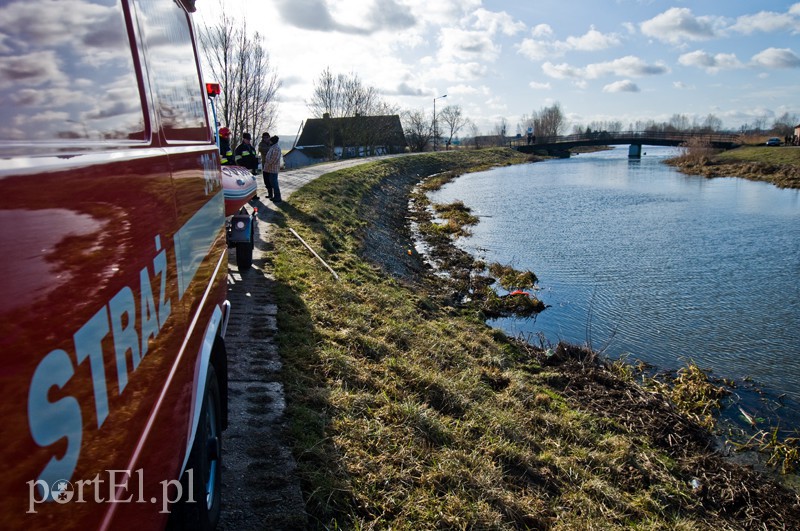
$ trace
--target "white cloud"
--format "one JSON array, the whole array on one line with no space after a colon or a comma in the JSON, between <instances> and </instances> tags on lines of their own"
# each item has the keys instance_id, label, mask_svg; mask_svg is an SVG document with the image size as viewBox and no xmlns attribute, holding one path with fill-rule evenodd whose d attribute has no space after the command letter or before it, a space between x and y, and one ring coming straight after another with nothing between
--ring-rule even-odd
<instances>
[{"instance_id":1,"label":"white cloud","mask_svg":"<svg viewBox=\"0 0 800 531\"><path fill-rule=\"evenodd\" d=\"M415 84L407 81L403 81L398 84L394 90L383 91L385 92L383 93L401 96L422 96L428 94L422 88Z\"/></svg>"},{"instance_id":2,"label":"white cloud","mask_svg":"<svg viewBox=\"0 0 800 531\"><path fill-rule=\"evenodd\" d=\"M69 80L68 76L58 69L56 54L51 51L41 51L23 55L0 57L0 88L6 88L11 86L17 89L25 87L35 87L47 84L54 85L66 86Z\"/></svg>"},{"instance_id":3,"label":"white cloud","mask_svg":"<svg viewBox=\"0 0 800 531\"><path fill-rule=\"evenodd\" d=\"M456 60L475 60L489 62L496 60L500 53L501 47L493 42L490 35L485 32L464 30L457 28L442 28L439 38L440 46L439 57L441 61Z\"/></svg>"},{"instance_id":4,"label":"white cloud","mask_svg":"<svg viewBox=\"0 0 800 531\"><path fill-rule=\"evenodd\" d=\"M59 111L45 110L43 112L25 117L26 122L41 122L45 123L54 122L67 122L70 117L68 113Z\"/></svg>"},{"instance_id":5,"label":"white cloud","mask_svg":"<svg viewBox=\"0 0 800 531\"><path fill-rule=\"evenodd\" d=\"M429 0L402 0L406 10L415 15L421 25L434 26L442 26L453 25L454 21L458 21L482 7L482 0L439 0L432 2ZM362 5L365 0L347 0L352 3L355 9ZM335 0L337 3L343 0ZM353 16L358 17L357 13Z\"/></svg>"},{"instance_id":6,"label":"white cloud","mask_svg":"<svg viewBox=\"0 0 800 531\"><path fill-rule=\"evenodd\" d=\"M319 31L340 31L348 33L364 32L366 31L352 26L348 27L337 22L332 15L325 0L277 0L276 2L278 11L284 22L295 27L308 30Z\"/></svg>"},{"instance_id":7,"label":"white cloud","mask_svg":"<svg viewBox=\"0 0 800 531\"><path fill-rule=\"evenodd\" d=\"M672 44L679 44L685 41L707 40L717 35L717 27L722 24L722 19L711 17L697 17L687 8L677 8L673 7L651 19L641 23L640 27L643 34L654 38L660 41Z\"/></svg>"},{"instance_id":8,"label":"white cloud","mask_svg":"<svg viewBox=\"0 0 800 531\"><path fill-rule=\"evenodd\" d=\"M583 77L586 73L580 68L564 63L556 65L548 61L541 65L543 72L549 77L557 79L566 79Z\"/></svg>"},{"instance_id":9,"label":"white cloud","mask_svg":"<svg viewBox=\"0 0 800 531\"><path fill-rule=\"evenodd\" d=\"M454 82L462 82L481 78L485 76L488 70L486 66L477 62L471 62L461 63L451 62L438 65L430 72L430 76Z\"/></svg>"},{"instance_id":10,"label":"white cloud","mask_svg":"<svg viewBox=\"0 0 800 531\"><path fill-rule=\"evenodd\" d=\"M638 77L664 74L670 71L664 64L648 64L640 58L633 56L627 56L611 61L591 64L583 68L572 66L566 63L556 65L550 62L545 62L542 66L543 72L550 77L558 79L594 79L605 76L614 75L621 77Z\"/></svg>"},{"instance_id":11,"label":"white cloud","mask_svg":"<svg viewBox=\"0 0 800 531\"><path fill-rule=\"evenodd\" d=\"M503 111L507 110L507 102L503 98L495 97L491 97L493 98L488 98L485 102L486 107L489 109L499 111Z\"/></svg>"},{"instance_id":12,"label":"white cloud","mask_svg":"<svg viewBox=\"0 0 800 531\"><path fill-rule=\"evenodd\" d=\"M721 70L726 70L740 68L744 66L738 59L735 54L725 54L721 53L712 55L702 50L697 50L679 56L679 63L685 66L691 66L701 68L705 70L709 73L715 73Z\"/></svg>"},{"instance_id":13,"label":"white cloud","mask_svg":"<svg viewBox=\"0 0 800 531\"><path fill-rule=\"evenodd\" d=\"M525 30L526 26L523 22L515 21L509 14L504 11L500 12L492 12L480 7L472 15L476 20L474 27L480 30L485 30L493 34L500 32L508 36L512 36L521 31Z\"/></svg>"},{"instance_id":14,"label":"white cloud","mask_svg":"<svg viewBox=\"0 0 800 531\"><path fill-rule=\"evenodd\" d=\"M447 88L448 95L471 95L478 94L487 95L490 93L490 89L485 86L475 86L463 84L459 84Z\"/></svg>"},{"instance_id":15,"label":"white cloud","mask_svg":"<svg viewBox=\"0 0 800 531\"><path fill-rule=\"evenodd\" d=\"M788 49L769 48L753 56L752 61L753 64L761 67L777 69L778 68L796 68L800 67L800 58L792 50Z\"/></svg>"},{"instance_id":16,"label":"white cloud","mask_svg":"<svg viewBox=\"0 0 800 531\"><path fill-rule=\"evenodd\" d=\"M405 29L412 27L416 24L416 20L413 14L404 6L398 3L394 0L376 0L368 12L368 19L371 23L374 30L384 30L393 31Z\"/></svg>"},{"instance_id":17,"label":"white cloud","mask_svg":"<svg viewBox=\"0 0 800 531\"><path fill-rule=\"evenodd\" d=\"M555 53L553 44L546 41L531 39L525 39L516 46L518 53L534 61L540 60L555 55L562 55Z\"/></svg>"},{"instance_id":18,"label":"white cloud","mask_svg":"<svg viewBox=\"0 0 800 531\"><path fill-rule=\"evenodd\" d=\"M584 51L595 51L610 48L619 45L621 41L616 34L604 34L591 27L587 33L578 37L567 37L566 42L569 49Z\"/></svg>"},{"instance_id":19,"label":"white cloud","mask_svg":"<svg viewBox=\"0 0 800 531\"><path fill-rule=\"evenodd\" d=\"M689 90L695 88L681 81L674 81L672 84L674 88L678 89L679 90Z\"/></svg>"},{"instance_id":20,"label":"white cloud","mask_svg":"<svg viewBox=\"0 0 800 531\"><path fill-rule=\"evenodd\" d=\"M547 90L551 89L551 87L550 83L545 83L533 81L529 83L529 85L532 89L539 90Z\"/></svg>"},{"instance_id":21,"label":"white cloud","mask_svg":"<svg viewBox=\"0 0 800 531\"><path fill-rule=\"evenodd\" d=\"M629 92L640 92L639 88L636 84L629 80L620 80L609 84L603 87L602 91L608 93Z\"/></svg>"},{"instance_id":22,"label":"white cloud","mask_svg":"<svg viewBox=\"0 0 800 531\"><path fill-rule=\"evenodd\" d=\"M518 53L534 61L555 57L559 57L570 51L586 51L590 52L602 50L617 46L622 42L617 34L604 34L598 31L593 26L582 36L570 36L564 41L553 41L540 38L526 38L516 46ZM534 37L548 37L552 35L552 29L546 25L538 25L533 30Z\"/></svg>"},{"instance_id":23,"label":"white cloud","mask_svg":"<svg viewBox=\"0 0 800 531\"><path fill-rule=\"evenodd\" d=\"M277 9L284 22L301 29L326 32L338 32L347 34L366 35L382 31L396 31L411 28L417 24L417 20L409 9L393 0L375 0L365 9L362 1L357 5L352 2L336 2L331 5L325 0L276 0ZM355 19L359 24L348 23Z\"/></svg>"},{"instance_id":24,"label":"white cloud","mask_svg":"<svg viewBox=\"0 0 800 531\"><path fill-rule=\"evenodd\" d=\"M748 35L757 32L772 32L790 30L796 32L800 31L800 21L795 18L791 10L786 13L780 13L765 11L760 12L753 15L745 15L738 18L735 24L729 28L733 31ZM791 9L797 8L797 12L794 15L800 15L800 4L795 4Z\"/></svg>"},{"instance_id":25,"label":"white cloud","mask_svg":"<svg viewBox=\"0 0 800 531\"><path fill-rule=\"evenodd\" d=\"M633 56L626 56L612 61L588 65L585 70L588 78L595 78L607 75L628 76L638 77L663 74L669 71L667 67L661 63L650 65L640 58Z\"/></svg>"},{"instance_id":26,"label":"white cloud","mask_svg":"<svg viewBox=\"0 0 800 531\"><path fill-rule=\"evenodd\" d=\"M531 32L533 37L543 38L546 37L551 37L554 33L551 27L547 24L539 24L533 28Z\"/></svg>"}]
</instances>

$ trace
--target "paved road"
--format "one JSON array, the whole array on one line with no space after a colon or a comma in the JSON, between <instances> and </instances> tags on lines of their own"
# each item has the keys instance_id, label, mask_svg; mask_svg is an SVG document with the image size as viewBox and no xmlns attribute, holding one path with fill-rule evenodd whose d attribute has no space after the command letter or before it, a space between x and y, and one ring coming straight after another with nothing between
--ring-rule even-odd
<instances>
[{"instance_id":1,"label":"paved road","mask_svg":"<svg viewBox=\"0 0 800 531\"><path fill-rule=\"evenodd\" d=\"M276 206L267 199L263 182L259 179L259 200L254 203L259 209L252 269L242 273L236 268L235 254L231 251L228 284L232 312L226 338L229 363L229 426L224 435L223 447L224 453L222 513L219 530L295 530L307 527L308 521L294 461L286 436L285 397L280 375L282 365L277 346L277 307L275 302L270 264L266 260L266 237L270 230ZM289 201L294 191L325 173L367 162L375 159L351 159L282 172L279 178L282 198Z\"/></svg>"}]
</instances>

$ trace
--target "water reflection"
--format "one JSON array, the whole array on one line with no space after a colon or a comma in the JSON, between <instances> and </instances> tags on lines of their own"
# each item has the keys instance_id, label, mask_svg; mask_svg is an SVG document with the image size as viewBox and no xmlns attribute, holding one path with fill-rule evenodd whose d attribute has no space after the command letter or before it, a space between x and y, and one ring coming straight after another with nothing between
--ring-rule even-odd
<instances>
[{"instance_id":1,"label":"water reflection","mask_svg":"<svg viewBox=\"0 0 800 531\"><path fill-rule=\"evenodd\" d=\"M800 222L798 190L781 190L768 184L735 179L709 179L681 175L660 162L671 153L672 149L647 147L648 156L632 164L623 149L564 160L494 170L461 177L432 196L432 201L444 203L461 200L481 219L470 238L460 243L465 249L486 259L533 270L540 279L542 301L551 306L534 321L505 319L492 322L514 334L544 334L549 341L565 340L580 344L589 342L613 356L629 355L669 370L680 366L690 359L726 378L752 378L764 386L800 400Z\"/></svg>"},{"instance_id":2,"label":"water reflection","mask_svg":"<svg viewBox=\"0 0 800 531\"><path fill-rule=\"evenodd\" d=\"M116 0L63 0L56 2L41 0L24 0L4 3L0 10L0 88L8 97L0 99L0 141L42 141L94 139L139 140L144 139L144 122L135 73L122 11Z\"/></svg>"}]
</instances>

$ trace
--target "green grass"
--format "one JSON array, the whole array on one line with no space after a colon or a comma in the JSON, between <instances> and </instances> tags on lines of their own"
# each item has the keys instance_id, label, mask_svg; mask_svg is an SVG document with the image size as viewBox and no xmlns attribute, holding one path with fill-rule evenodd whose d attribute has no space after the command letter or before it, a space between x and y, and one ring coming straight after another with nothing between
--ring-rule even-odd
<instances>
[{"instance_id":1,"label":"green grass","mask_svg":"<svg viewBox=\"0 0 800 531\"><path fill-rule=\"evenodd\" d=\"M700 505L690 485L688 471L646 437L610 419L577 410L551 383L564 380L554 369L540 367L532 351L485 325L477 311L449 306L423 288L396 280L360 256L370 195L385 181L523 162L513 151L500 149L429 154L379 161L326 175L293 194L272 232L271 268L277 283L279 342L292 440L313 529L711 529L737 527ZM341 276L339 282L288 232L294 228Z\"/></svg>"},{"instance_id":2,"label":"green grass","mask_svg":"<svg viewBox=\"0 0 800 531\"><path fill-rule=\"evenodd\" d=\"M800 166L800 148L794 147L771 147L763 145L757 146L742 146L738 148L722 152L716 158L722 162L754 162L766 164L783 164Z\"/></svg>"},{"instance_id":3,"label":"green grass","mask_svg":"<svg viewBox=\"0 0 800 531\"><path fill-rule=\"evenodd\" d=\"M738 177L756 181L769 182L780 188L800 188L800 147L771 147L763 145L763 143L746 145L730 150L719 152L700 142L689 146L682 155L667 161L683 172L694 175L703 175L710 178L723 177Z\"/></svg>"}]
</instances>

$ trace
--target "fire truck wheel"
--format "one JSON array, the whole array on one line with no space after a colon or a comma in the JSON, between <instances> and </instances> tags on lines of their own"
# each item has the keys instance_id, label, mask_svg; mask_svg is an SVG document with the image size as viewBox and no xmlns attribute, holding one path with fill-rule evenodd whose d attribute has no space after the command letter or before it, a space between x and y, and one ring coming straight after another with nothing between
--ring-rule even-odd
<instances>
[{"instance_id":1,"label":"fire truck wheel","mask_svg":"<svg viewBox=\"0 0 800 531\"><path fill-rule=\"evenodd\" d=\"M221 475L222 413L219 386L213 366L209 366L203 403L199 423L187 467L182 479L183 495L179 509L181 529L211 530L215 528L219 519L221 504Z\"/></svg>"},{"instance_id":2,"label":"fire truck wheel","mask_svg":"<svg viewBox=\"0 0 800 531\"><path fill-rule=\"evenodd\" d=\"M250 268L252 263L253 247L253 243L249 242L240 242L236 244L236 262L237 266L240 271L245 270Z\"/></svg>"}]
</instances>

